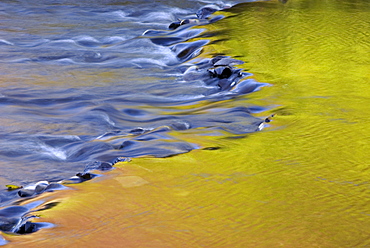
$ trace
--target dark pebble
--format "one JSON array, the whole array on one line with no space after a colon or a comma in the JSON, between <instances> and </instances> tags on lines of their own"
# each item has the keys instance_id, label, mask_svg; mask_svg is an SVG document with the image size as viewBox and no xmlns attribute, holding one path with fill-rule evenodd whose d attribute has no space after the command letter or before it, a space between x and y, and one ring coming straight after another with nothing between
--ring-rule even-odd
<instances>
[{"instance_id":1,"label":"dark pebble","mask_svg":"<svg viewBox=\"0 0 370 248\"><path fill-rule=\"evenodd\" d=\"M31 196L35 194L35 192L36 191L27 189L23 189L18 191L18 195L21 197L27 197Z\"/></svg>"},{"instance_id":2,"label":"dark pebble","mask_svg":"<svg viewBox=\"0 0 370 248\"><path fill-rule=\"evenodd\" d=\"M25 223L21 226L20 227L17 232L19 234L26 234L36 232L38 229L36 224L31 222L26 221L28 222Z\"/></svg>"}]
</instances>

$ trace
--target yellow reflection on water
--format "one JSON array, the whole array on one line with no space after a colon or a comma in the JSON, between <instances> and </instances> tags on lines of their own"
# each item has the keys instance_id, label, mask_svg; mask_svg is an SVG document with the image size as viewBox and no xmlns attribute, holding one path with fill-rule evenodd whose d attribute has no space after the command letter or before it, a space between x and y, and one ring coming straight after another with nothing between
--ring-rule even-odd
<instances>
[{"instance_id":1,"label":"yellow reflection on water","mask_svg":"<svg viewBox=\"0 0 370 248\"><path fill-rule=\"evenodd\" d=\"M52 209L40 212L40 220L55 223L56 227L25 236L7 236L11 247L139 247L369 247L370 224L369 139L370 133L369 117L370 45L370 4L366 1L314 1L292 0L285 5L274 2L245 3L230 9L230 17L206 27L212 30L226 30L218 35L222 41L212 43L207 49L239 58L248 62L243 66L253 73L256 80L273 84L238 101L257 102L271 108L264 115L276 113L270 128L243 138L201 137L197 131L195 136L192 131L173 133L176 137L208 147L217 147L220 149L198 150L186 154L164 159L152 158L138 158L127 164L120 165L104 177L75 186L75 190L54 194L62 203Z\"/></svg>"}]
</instances>

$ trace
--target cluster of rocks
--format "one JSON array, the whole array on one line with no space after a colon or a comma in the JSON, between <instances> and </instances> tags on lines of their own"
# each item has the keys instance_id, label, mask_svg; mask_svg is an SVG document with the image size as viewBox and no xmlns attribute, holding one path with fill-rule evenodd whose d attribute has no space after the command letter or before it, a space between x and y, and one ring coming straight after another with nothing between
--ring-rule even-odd
<instances>
[{"instance_id":1,"label":"cluster of rocks","mask_svg":"<svg viewBox=\"0 0 370 248\"><path fill-rule=\"evenodd\" d=\"M220 19L222 17L218 16L215 17L211 18L210 17L211 15L217 11L223 10L224 9L232 7L227 5L221 7L221 6L213 4L212 4L204 6L195 13L196 17L194 18L189 18L181 19L170 24L169 27L170 30L174 30L181 26L186 25L202 25L214 22Z\"/></svg>"},{"instance_id":2,"label":"cluster of rocks","mask_svg":"<svg viewBox=\"0 0 370 248\"><path fill-rule=\"evenodd\" d=\"M100 171L106 171L111 170L116 163L121 162L129 162L130 158L123 157L119 157L110 162L106 162L96 161L87 165L84 170L84 172L77 173L76 175L66 179L56 182L40 181L34 184L28 185L24 187L22 186L13 188L9 186L9 190L17 190L18 197L29 197L40 194L46 192L52 192L56 190L66 189L66 184L75 184L84 182L93 179L99 175L91 172L95 170Z\"/></svg>"},{"instance_id":3,"label":"cluster of rocks","mask_svg":"<svg viewBox=\"0 0 370 248\"><path fill-rule=\"evenodd\" d=\"M205 59L194 65L187 68L184 73L183 77L185 81L200 80L204 81L208 85L218 86L220 90L229 90L233 87L242 79L252 74L250 74L242 71L242 69L235 68L234 65L239 65L244 63L243 61L224 56L219 55L211 59Z\"/></svg>"},{"instance_id":4,"label":"cluster of rocks","mask_svg":"<svg viewBox=\"0 0 370 248\"><path fill-rule=\"evenodd\" d=\"M100 171L106 171L111 170L116 163L121 162L129 162L131 159L124 157L119 157L110 162L104 162L96 161L87 165L82 173L78 173L74 176L57 182L40 181L36 183L24 186L20 186L8 185L8 191L12 191L12 197L16 196L27 199L46 192L52 192L56 190L61 190L69 188L65 185L81 183L93 179L99 175L92 172L95 170ZM29 220L38 217L32 214L32 208L36 206L29 207L23 206L11 206L0 209L0 231L7 233L25 234L35 232L42 228L53 226L49 223L38 223L32 222ZM43 210L52 206L49 205L37 210L38 211Z\"/></svg>"}]
</instances>

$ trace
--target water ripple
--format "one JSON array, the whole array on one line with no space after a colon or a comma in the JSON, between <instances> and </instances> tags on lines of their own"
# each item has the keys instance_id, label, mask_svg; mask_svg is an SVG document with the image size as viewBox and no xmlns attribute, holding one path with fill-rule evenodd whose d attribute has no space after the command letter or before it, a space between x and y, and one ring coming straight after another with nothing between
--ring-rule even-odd
<instances>
[{"instance_id":1,"label":"water ripple","mask_svg":"<svg viewBox=\"0 0 370 248\"><path fill-rule=\"evenodd\" d=\"M136 3L127 8L118 5L108 5L99 10L90 6L58 5L41 6L37 3L22 6L16 11L9 5L2 3L9 15L7 22L12 25L4 31L10 38L0 40L4 53L0 58L6 80L14 81L14 86L2 89L0 101L3 119L0 129L0 156L4 162L0 163L3 173L2 177L11 182L30 185L17 191L1 192L0 212L7 213L16 207L11 205L19 198L29 198L55 189L60 184L82 182L94 178L93 170L110 170L116 162L127 161L134 157L167 157L189 152L202 146L180 139L171 132L191 130L198 134L217 133L233 136L259 131L263 126L264 120L253 116L256 107L231 106L227 107L213 106L209 103L228 100L253 92L266 85L249 78L252 75L234 66L244 62L222 55L190 61L201 56L204 48L210 44L210 37L216 33L207 33L206 24L222 19L222 15L212 15L217 11L230 7L230 5L212 4L196 9L173 7L169 3L161 8L145 1L143 5ZM0 224L0 230L22 234L38 230L41 226L33 225L24 214L31 211L27 208L17 212L22 212L22 217L17 215L12 229L7 228L7 223L14 218L8 214L4 224ZM195 106L187 110L174 110L169 113L167 107ZM26 16L30 20L22 25L23 29L16 29ZM82 87L77 84L86 81L88 86ZM59 79L62 75L66 75L67 81ZM31 81L29 88L23 81ZM17 164L11 168L5 164ZM15 11L20 16L12 16Z\"/></svg>"}]
</instances>

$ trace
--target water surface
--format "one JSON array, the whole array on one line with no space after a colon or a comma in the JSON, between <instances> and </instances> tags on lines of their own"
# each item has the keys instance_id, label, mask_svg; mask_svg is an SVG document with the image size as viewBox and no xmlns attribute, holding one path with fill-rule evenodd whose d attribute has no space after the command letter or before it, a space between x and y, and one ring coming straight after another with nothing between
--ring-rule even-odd
<instances>
[{"instance_id":1,"label":"water surface","mask_svg":"<svg viewBox=\"0 0 370 248\"><path fill-rule=\"evenodd\" d=\"M90 36L102 43L107 57L86 56L96 61L91 65L77 69L75 63L86 64L81 57L58 58L53 61L61 71L45 69L51 64L43 62L40 70L50 74L39 80L25 78L22 82L30 84L35 90L33 95L24 87L13 87L4 81L9 96L30 113L34 102L38 114L42 105L46 116L48 108L39 103L40 99L58 99L54 94L65 92L53 111L50 135L62 135L71 139L77 137L90 142L107 131L112 119L122 133L110 136L108 144L113 144L133 128L132 118L144 118L152 126L151 116L176 116L176 123L203 123L188 129L174 128L163 133L166 137L191 147L180 155L163 158L134 157L131 162L118 164L115 169L91 181L73 186L74 190L61 191L51 194L44 194L29 201L60 202L56 207L39 212L41 218L35 221L53 223L54 227L24 236L5 236L11 246L33 247L46 246L117 246L117 239L128 247L368 247L370 222L368 167L368 136L369 66L370 6L367 1L314 1L292 0L285 4L275 1L238 4L222 13L226 18L202 27L206 35L189 41L207 40L201 57L224 54L247 62L238 66L253 74L249 78L271 84L259 91L233 98L214 96L214 89L180 87L182 80L173 53L161 51L141 57L150 62L127 66L115 49L110 56L108 49L120 48L128 43L105 44L102 33ZM87 159L77 156L65 163L83 169L85 162L117 154L104 148L102 153L90 154ZM245 132L256 117L263 118L275 113L271 126L261 132ZM26 70L27 66L17 62L7 75L15 81L18 70ZM252 114L241 122L221 123L224 119L236 120L237 113L246 113L245 108ZM186 15L197 9L190 4L178 9L177 15ZM5 130L24 130L21 122L13 120L14 125L4 125ZM46 86L52 88L47 96L40 98L40 89ZM68 108L70 95L79 97L75 106ZM144 92L149 95L139 98L138 89L153 84ZM132 46L121 50L133 61ZM137 35L154 25L141 24L134 27L141 31ZM107 61L114 61L125 65L113 70ZM165 124L159 121L158 127L174 123L172 118L164 118ZM166 28L169 20L164 18L162 24L154 29ZM210 115L221 120L206 125ZM38 136L45 143L50 142L50 137ZM194 92L200 93L206 98L196 99ZM115 82L134 82L128 87ZM131 114L122 122L121 113ZM82 127L81 120L93 119ZM29 133L42 128L39 123ZM78 34L71 39L78 44ZM29 121L27 127L40 121ZM121 115L110 114L106 117L101 113L117 113ZM168 151L178 146L166 146ZM53 113L61 113L58 119ZM229 112L233 116L224 118ZM154 46L145 40L147 46ZM179 96L186 94L185 100Z\"/></svg>"}]
</instances>

